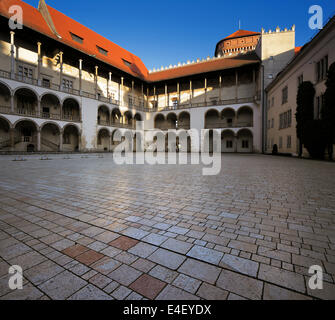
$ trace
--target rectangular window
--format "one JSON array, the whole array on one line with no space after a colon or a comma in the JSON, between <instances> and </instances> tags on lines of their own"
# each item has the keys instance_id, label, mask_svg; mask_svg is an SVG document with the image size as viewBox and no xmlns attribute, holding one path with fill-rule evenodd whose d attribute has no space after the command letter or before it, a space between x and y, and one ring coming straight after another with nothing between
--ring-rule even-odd
<instances>
[{"instance_id":1,"label":"rectangular window","mask_svg":"<svg viewBox=\"0 0 335 320\"><path fill-rule=\"evenodd\" d=\"M298 81L298 88L303 82L303 74L301 74L298 78L297 83Z\"/></svg>"},{"instance_id":2,"label":"rectangular window","mask_svg":"<svg viewBox=\"0 0 335 320\"><path fill-rule=\"evenodd\" d=\"M70 34L72 38L72 40L73 40L81 44L83 44L83 40L85 40L81 37L72 33L71 31Z\"/></svg>"},{"instance_id":3,"label":"rectangular window","mask_svg":"<svg viewBox=\"0 0 335 320\"><path fill-rule=\"evenodd\" d=\"M97 48L99 52L100 53L106 56L107 56L108 52L108 51L98 46L97 47Z\"/></svg>"},{"instance_id":4,"label":"rectangular window","mask_svg":"<svg viewBox=\"0 0 335 320\"><path fill-rule=\"evenodd\" d=\"M42 81L42 86L48 88L50 88L50 80L46 78L43 78Z\"/></svg>"},{"instance_id":5,"label":"rectangular window","mask_svg":"<svg viewBox=\"0 0 335 320\"><path fill-rule=\"evenodd\" d=\"M321 60L316 63L316 78L317 82L319 82L326 79L328 71L328 55L327 55L321 59Z\"/></svg>"},{"instance_id":6,"label":"rectangular window","mask_svg":"<svg viewBox=\"0 0 335 320\"><path fill-rule=\"evenodd\" d=\"M274 128L274 117L272 120L271 128Z\"/></svg>"},{"instance_id":7,"label":"rectangular window","mask_svg":"<svg viewBox=\"0 0 335 320\"><path fill-rule=\"evenodd\" d=\"M279 148L281 149L283 146L283 141L282 137L279 137Z\"/></svg>"},{"instance_id":8,"label":"rectangular window","mask_svg":"<svg viewBox=\"0 0 335 320\"><path fill-rule=\"evenodd\" d=\"M291 136L287 136L287 148L290 149L291 147Z\"/></svg>"},{"instance_id":9,"label":"rectangular window","mask_svg":"<svg viewBox=\"0 0 335 320\"><path fill-rule=\"evenodd\" d=\"M64 79L62 81L62 85L64 89L72 89L73 87L73 82L72 80Z\"/></svg>"},{"instance_id":10,"label":"rectangular window","mask_svg":"<svg viewBox=\"0 0 335 320\"><path fill-rule=\"evenodd\" d=\"M32 68L25 66L21 65L19 66L18 67L18 72L19 76L32 79L33 77L33 68Z\"/></svg>"},{"instance_id":11,"label":"rectangular window","mask_svg":"<svg viewBox=\"0 0 335 320\"><path fill-rule=\"evenodd\" d=\"M272 107L274 107L275 102L275 98L273 96L272 98Z\"/></svg>"},{"instance_id":12,"label":"rectangular window","mask_svg":"<svg viewBox=\"0 0 335 320\"><path fill-rule=\"evenodd\" d=\"M131 66L131 63L128 61L124 59L122 59L125 65L129 67Z\"/></svg>"},{"instance_id":13,"label":"rectangular window","mask_svg":"<svg viewBox=\"0 0 335 320\"><path fill-rule=\"evenodd\" d=\"M249 147L249 140L242 140L242 148L244 149L248 149Z\"/></svg>"},{"instance_id":14,"label":"rectangular window","mask_svg":"<svg viewBox=\"0 0 335 320\"><path fill-rule=\"evenodd\" d=\"M282 113L279 116L279 129L283 129L291 127L292 123L292 110L289 110L289 111Z\"/></svg>"},{"instance_id":15,"label":"rectangular window","mask_svg":"<svg viewBox=\"0 0 335 320\"><path fill-rule=\"evenodd\" d=\"M233 141L229 140L227 140L226 143L226 148L233 148Z\"/></svg>"},{"instance_id":16,"label":"rectangular window","mask_svg":"<svg viewBox=\"0 0 335 320\"><path fill-rule=\"evenodd\" d=\"M286 86L282 91L282 104L283 104L287 103L288 99L288 87Z\"/></svg>"}]
</instances>

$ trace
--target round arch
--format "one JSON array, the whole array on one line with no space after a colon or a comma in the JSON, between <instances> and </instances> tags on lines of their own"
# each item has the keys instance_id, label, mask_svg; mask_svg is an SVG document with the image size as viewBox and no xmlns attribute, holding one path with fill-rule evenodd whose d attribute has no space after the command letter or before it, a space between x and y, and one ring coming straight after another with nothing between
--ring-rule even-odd
<instances>
[{"instance_id":1,"label":"round arch","mask_svg":"<svg viewBox=\"0 0 335 320\"><path fill-rule=\"evenodd\" d=\"M208 129L220 127L221 125L219 124L220 120L220 114L218 110L216 109L209 109L205 114L205 128Z\"/></svg>"},{"instance_id":2,"label":"round arch","mask_svg":"<svg viewBox=\"0 0 335 320\"><path fill-rule=\"evenodd\" d=\"M16 121L13 126L15 130L14 133L14 151L33 152L38 150L38 139L37 134L38 136L39 127L36 122L31 119L22 118Z\"/></svg>"},{"instance_id":3,"label":"round arch","mask_svg":"<svg viewBox=\"0 0 335 320\"><path fill-rule=\"evenodd\" d=\"M78 127L76 125L72 124L68 124L64 126L63 131L63 150L72 152L81 150L80 149L80 131Z\"/></svg>"},{"instance_id":4,"label":"round arch","mask_svg":"<svg viewBox=\"0 0 335 320\"><path fill-rule=\"evenodd\" d=\"M122 115L120 110L118 109L120 108L114 108L111 113L111 116L112 124L115 123L121 123Z\"/></svg>"},{"instance_id":5,"label":"round arch","mask_svg":"<svg viewBox=\"0 0 335 320\"><path fill-rule=\"evenodd\" d=\"M165 125L165 116L163 114L159 113L158 115L157 113L154 119L154 128L159 129L164 129Z\"/></svg>"},{"instance_id":6,"label":"round arch","mask_svg":"<svg viewBox=\"0 0 335 320\"><path fill-rule=\"evenodd\" d=\"M60 119L61 115L61 103L59 98L57 95L47 92L48 93L44 93L41 97L41 115L43 118Z\"/></svg>"},{"instance_id":7,"label":"round arch","mask_svg":"<svg viewBox=\"0 0 335 320\"><path fill-rule=\"evenodd\" d=\"M251 107L247 106L243 106L239 108L237 112L237 118L238 126L241 127L252 127L253 125L253 110Z\"/></svg>"},{"instance_id":8,"label":"round arch","mask_svg":"<svg viewBox=\"0 0 335 320\"><path fill-rule=\"evenodd\" d=\"M55 152L60 151L60 146L62 135L62 131L58 124L54 122L49 121L44 123L41 126L41 151L51 151Z\"/></svg>"},{"instance_id":9,"label":"round arch","mask_svg":"<svg viewBox=\"0 0 335 320\"><path fill-rule=\"evenodd\" d=\"M182 111L178 116L178 128L181 129L189 130L190 128L190 113L186 111Z\"/></svg>"},{"instance_id":10,"label":"round arch","mask_svg":"<svg viewBox=\"0 0 335 320\"><path fill-rule=\"evenodd\" d=\"M97 146L98 150L103 151L110 151L110 133L109 129L105 128L102 128L98 131L97 136Z\"/></svg>"},{"instance_id":11,"label":"round arch","mask_svg":"<svg viewBox=\"0 0 335 320\"><path fill-rule=\"evenodd\" d=\"M36 91L28 87L19 87L15 89L14 94L14 102L16 111L20 114L25 115L36 115L38 110L37 109L39 96L36 92Z\"/></svg>"},{"instance_id":12,"label":"round arch","mask_svg":"<svg viewBox=\"0 0 335 320\"><path fill-rule=\"evenodd\" d=\"M11 99L12 91L8 85L2 82L0 82L0 108L3 109L3 112L9 112L11 108Z\"/></svg>"},{"instance_id":13,"label":"round arch","mask_svg":"<svg viewBox=\"0 0 335 320\"><path fill-rule=\"evenodd\" d=\"M81 115L81 108L80 104L76 98L68 97L67 97L63 100L62 105L63 117L65 120L76 121L80 121Z\"/></svg>"},{"instance_id":14,"label":"round arch","mask_svg":"<svg viewBox=\"0 0 335 320\"><path fill-rule=\"evenodd\" d=\"M178 119L176 114L172 112L168 114L167 113L166 119L168 127L168 129L176 129L177 127Z\"/></svg>"},{"instance_id":15,"label":"round arch","mask_svg":"<svg viewBox=\"0 0 335 320\"><path fill-rule=\"evenodd\" d=\"M98 108L97 119L98 125L110 125L110 110L108 106L104 105L100 105Z\"/></svg>"}]
</instances>

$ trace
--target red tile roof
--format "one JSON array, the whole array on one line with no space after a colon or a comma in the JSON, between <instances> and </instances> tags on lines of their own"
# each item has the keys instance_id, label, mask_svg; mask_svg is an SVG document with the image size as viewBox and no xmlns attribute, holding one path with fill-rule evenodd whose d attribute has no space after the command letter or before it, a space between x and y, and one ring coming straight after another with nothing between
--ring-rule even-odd
<instances>
[{"instance_id":1,"label":"red tile roof","mask_svg":"<svg viewBox=\"0 0 335 320\"><path fill-rule=\"evenodd\" d=\"M220 70L233 68L240 67L246 65L254 64L259 63L259 59L256 55L252 54L247 56L242 57L226 58L217 58L198 63L188 64L187 65L169 69L156 72L150 73L147 79L152 82L165 80L183 77L198 74Z\"/></svg>"},{"instance_id":2,"label":"red tile roof","mask_svg":"<svg viewBox=\"0 0 335 320\"><path fill-rule=\"evenodd\" d=\"M302 47L303 46L298 46L300 47L295 47L295 55L296 55L301 51Z\"/></svg>"},{"instance_id":3,"label":"red tile roof","mask_svg":"<svg viewBox=\"0 0 335 320\"><path fill-rule=\"evenodd\" d=\"M145 78L148 73L147 69L139 57L138 57L107 39L102 36L65 15L50 6L47 6L49 12L56 29L62 38L61 41L90 55L94 55L98 58L110 64L119 69L131 74L136 77ZM82 45L72 39L70 32L84 39ZM98 51L97 46L98 46L108 51L107 57ZM124 62L123 59L131 63L131 66L127 66Z\"/></svg>"},{"instance_id":4,"label":"red tile roof","mask_svg":"<svg viewBox=\"0 0 335 320\"><path fill-rule=\"evenodd\" d=\"M23 11L23 21L25 26L83 52L88 55L92 55L101 60L125 72L134 76L150 82L159 81L219 70L233 68L258 62L258 59L254 57L236 58L219 58L170 69L149 74L147 69L140 58L93 31L63 14L48 5L47 8L51 18L57 32L62 38L57 37L48 25L39 10L20 0L0 0L0 15L9 18L9 7L13 5L18 5L22 7ZM240 30L228 37L237 36L253 35L258 33ZM84 39L82 44L72 39L71 34L72 33ZM98 46L108 51L107 56L99 52L96 46ZM132 63L129 67L123 60Z\"/></svg>"},{"instance_id":5,"label":"red tile roof","mask_svg":"<svg viewBox=\"0 0 335 320\"><path fill-rule=\"evenodd\" d=\"M247 36L260 35L260 33L251 31L243 30L239 30L237 31L225 38L222 40L227 40L229 39L243 37Z\"/></svg>"},{"instance_id":6,"label":"red tile roof","mask_svg":"<svg viewBox=\"0 0 335 320\"><path fill-rule=\"evenodd\" d=\"M12 5L18 5L22 7L23 11L23 21L24 25L34 30L57 40L63 43L79 50L89 55L94 55L99 59L107 63L136 77L144 79L148 73L147 69L139 57L138 57L95 32L77 22L49 6L47 6L48 10L57 32L62 37L59 38L52 32L39 10L19 0L0 0L0 14L8 18L11 16L8 11ZM82 44L78 43L72 39L70 32L71 32L83 38L84 40ZM98 51L97 46L99 46L108 51L107 57ZM123 61L123 59L131 63L131 66L127 66Z\"/></svg>"},{"instance_id":7,"label":"red tile roof","mask_svg":"<svg viewBox=\"0 0 335 320\"><path fill-rule=\"evenodd\" d=\"M49 27L45 21L39 10L20 0L0 0L0 15L1 15L7 18L11 18L11 14L9 14L9 8L14 5L20 6L23 10L23 22L25 26L32 29L49 36L54 37Z\"/></svg>"}]
</instances>

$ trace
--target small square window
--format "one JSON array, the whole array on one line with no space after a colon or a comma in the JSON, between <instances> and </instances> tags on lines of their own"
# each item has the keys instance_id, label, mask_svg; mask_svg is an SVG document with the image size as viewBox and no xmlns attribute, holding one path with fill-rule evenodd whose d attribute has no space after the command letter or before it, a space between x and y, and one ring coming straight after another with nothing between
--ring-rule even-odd
<instances>
[{"instance_id":1,"label":"small square window","mask_svg":"<svg viewBox=\"0 0 335 320\"><path fill-rule=\"evenodd\" d=\"M124 59L122 59L125 65L129 67L132 65L130 62Z\"/></svg>"},{"instance_id":2,"label":"small square window","mask_svg":"<svg viewBox=\"0 0 335 320\"><path fill-rule=\"evenodd\" d=\"M83 40L85 40L81 37L72 33L71 31L70 34L72 38L72 40L73 40L81 44L83 44Z\"/></svg>"},{"instance_id":3,"label":"small square window","mask_svg":"<svg viewBox=\"0 0 335 320\"><path fill-rule=\"evenodd\" d=\"M108 51L98 46L97 47L97 48L99 52L100 53L106 56L107 56L108 52Z\"/></svg>"}]
</instances>

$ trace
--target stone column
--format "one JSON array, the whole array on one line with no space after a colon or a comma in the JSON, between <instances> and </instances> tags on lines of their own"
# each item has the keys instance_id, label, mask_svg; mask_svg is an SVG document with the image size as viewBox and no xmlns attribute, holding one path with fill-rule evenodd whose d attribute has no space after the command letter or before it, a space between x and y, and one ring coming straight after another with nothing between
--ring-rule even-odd
<instances>
[{"instance_id":1,"label":"stone column","mask_svg":"<svg viewBox=\"0 0 335 320\"><path fill-rule=\"evenodd\" d=\"M15 147L15 130L16 132L15 128L10 128L10 151L14 151Z\"/></svg>"},{"instance_id":2,"label":"stone column","mask_svg":"<svg viewBox=\"0 0 335 320\"><path fill-rule=\"evenodd\" d=\"M79 90L81 96L82 93L82 64L83 60L81 59L79 59Z\"/></svg>"},{"instance_id":3,"label":"stone column","mask_svg":"<svg viewBox=\"0 0 335 320\"><path fill-rule=\"evenodd\" d=\"M38 128L37 133L37 152L40 152L41 148L41 130L42 129Z\"/></svg>"},{"instance_id":4,"label":"stone column","mask_svg":"<svg viewBox=\"0 0 335 320\"><path fill-rule=\"evenodd\" d=\"M192 84L192 80L190 80L190 93L189 94L190 106L192 106L193 92Z\"/></svg>"},{"instance_id":5,"label":"stone column","mask_svg":"<svg viewBox=\"0 0 335 320\"><path fill-rule=\"evenodd\" d=\"M59 151L62 152L63 150L63 131L64 133L63 129L61 129L60 134L59 138L60 136L59 145Z\"/></svg>"},{"instance_id":6,"label":"stone column","mask_svg":"<svg viewBox=\"0 0 335 320\"><path fill-rule=\"evenodd\" d=\"M237 149L238 139L237 135L235 133L234 140L234 152L237 153Z\"/></svg>"},{"instance_id":7,"label":"stone column","mask_svg":"<svg viewBox=\"0 0 335 320\"><path fill-rule=\"evenodd\" d=\"M15 111L14 96L15 95L11 95L10 100L11 98L11 113L14 113Z\"/></svg>"},{"instance_id":8,"label":"stone column","mask_svg":"<svg viewBox=\"0 0 335 320\"><path fill-rule=\"evenodd\" d=\"M78 130L78 151L81 151L82 147L81 139L82 131L80 130Z\"/></svg>"},{"instance_id":9,"label":"stone column","mask_svg":"<svg viewBox=\"0 0 335 320\"><path fill-rule=\"evenodd\" d=\"M111 95L110 88L112 81L112 72L109 72L109 76L107 84L107 96L109 99L110 101L111 99Z\"/></svg>"},{"instance_id":10,"label":"stone column","mask_svg":"<svg viewBox=\"0 0 335 320\"><path fill-rule=\"evenodd\" d=\"M96 99L98 99L98 66L95 66L95 91Z\"/></svg>"},{"instance_id":11,"label":"stone column","mask_svg":"<svg viewBox=\"0 0 335 320\"><path fill-rule=\"evenodd\" d=\"M146 105L148 109L149 107L149 87L147 87L147 98Z\"/></svg>"},{"instance_id":12,"label":"stone column","mask_svg":"<svg viewBox=\"0 0 335 320\"><path fill-rule=\"evenodd\" d=\"M41 101L38 97L37 104L37 112L36 114L39 118L41 115Z\"/></svg>"},{"instance_id":13,"label":"stone column","mask_svg":"<svg viewBox=\"0 0 335 320\"><path fill-rule=\"evenodd\" d=\"M60 60L60 90L64 89L63 88L63 52L59 52Z\"/></svg>"},{"instance_id":14,"label":"stone column","mask_svg":"<svg viewBox=\"0 0 335 320\"><path fill-rule=\"evenodd\" d=\"M42 64L41 47L41 42L37 42L38 52L37 50L38 56L38 66L37 70L38 73L37 78L38 84L40 87L42 83L41 76L41 68Z\"/></svg>"},{"instance_id":15,"label":"stone column","mask_svg":"<svg viewBox=\"0 0 335 320\"><path fill-rule=\"evenodd\" d=\"M179 105L181 101L180 100L180 84L181 83L177 82L177 93L178 105Z\"/></svg>"},{"instance_id":16,"label":"stone column","mask_svg":"<svg viewBox=\"0 0 335 320\"><path fill-rule=\"evenodd\" d=\"M15 77L15 55L14 57L15 52L15 48L14 39L15 33L14 31L10 31L11 50L10 52L11 54L11 79L14 79Z\"/></svg>"},{"instance_id":17,"label":"stone column","mask_svg":"<svg viewBox=\"0 0 335 320\"><path fill-rule=\"evenodd\" d=\"M154 94L153 92L154 96L154 107L157 108L158 108L158 101L156 104L156 86L154 86Z\"/></svg>"},{"instance_id":18,"label":"stone column","mask_svg":"<svg viewBox=\"0 0 335 320\"><path fill-rule=\"evenodd\" d=\"M168 97L167 88L167 84L165 84L165 106L168 107Z\"/></svg>"},{"instance_id":19,"label":"stone column","mask_svg":"<svg viewBox=\"0 0 335 320\"><path fill-rule=\"evenodd\" d=\"M222 77L220 74L219 79L219 99L221 102L222 98Z\"/></svg>"},{"instance_id":20,"label":"stone column","mask_svg":"<svg viewBox=\"0 0 335 320\"><path fill-rule=\"evenodd\" d=\"M123 97L123 93L124 79L125 78L121 77L121 81L120 92L120 106L123 106L124 105L123 100L124 100Z\"/></svg>"}]
</instances>

